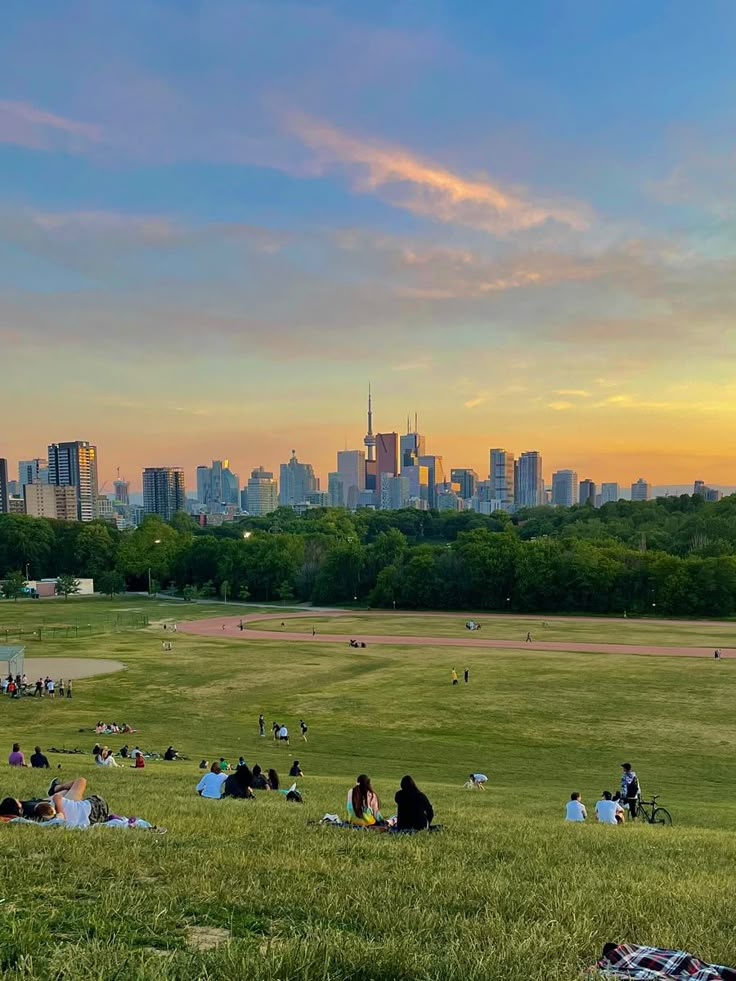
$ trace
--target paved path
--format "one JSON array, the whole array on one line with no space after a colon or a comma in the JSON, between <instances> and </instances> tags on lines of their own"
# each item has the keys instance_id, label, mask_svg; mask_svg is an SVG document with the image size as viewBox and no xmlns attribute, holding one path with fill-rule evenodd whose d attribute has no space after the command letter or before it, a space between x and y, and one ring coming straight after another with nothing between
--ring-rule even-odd
<instances>
[{"instance_id":1,"label":"paved path","mask_svg":"<svg viewBox=\"0 0 736 981\"><path fill-rule=\"evenodd\" d=\"M451 647L473 647L511 650L621 654L628 655L684 656L691 657L713 657L713 649L704 647L650 646L604 643L543 642L539 641L525 642L465 636L459 637L442 637L399 635L333 634L289 631L282 634L272 630L249 629L241 631L239 625L242 619L243 624L269 620L301 619L311 614L301 612L277 614L254 614L241 617L218 617L178 623L178 632L206 636L239 637L244 640L284 640L346 644L353 638L365 642L368 647L384 645L396 646ZM350 616L346 611L332 611L337 615Z\"/></svg>"}]
</instances>

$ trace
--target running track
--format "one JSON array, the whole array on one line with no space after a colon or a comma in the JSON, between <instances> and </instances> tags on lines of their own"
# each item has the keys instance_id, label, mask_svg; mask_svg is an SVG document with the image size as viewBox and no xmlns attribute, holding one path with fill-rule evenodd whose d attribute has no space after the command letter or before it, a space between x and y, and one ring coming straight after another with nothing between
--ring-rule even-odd
<instances>
[{"instance_id":1,"label":"running track","mask_svg":"<svg viewBox=\"0 0 736 981\"><path fill-rule=\"evenodd\" d=\"M346 616L355 615L342 611L322 610L318 613L301 612L297 613L254 614L243 616L209 618L178 623L178 632L213 637L238 637L243 640L294 641L347 644L352 638L365 642L368 647L384 645L396 646L471 647L532 651L567 652L694 657L713 657L713 649L700 647L653 646L601 643L546 642L535 640L527 642L465 636L455 637L441 637L398 635L348 635L289 631L282 634L275 630L239 629L240 622L247 624L259 621L297 619L329 613Z\"/></svg>"}]
</instances>

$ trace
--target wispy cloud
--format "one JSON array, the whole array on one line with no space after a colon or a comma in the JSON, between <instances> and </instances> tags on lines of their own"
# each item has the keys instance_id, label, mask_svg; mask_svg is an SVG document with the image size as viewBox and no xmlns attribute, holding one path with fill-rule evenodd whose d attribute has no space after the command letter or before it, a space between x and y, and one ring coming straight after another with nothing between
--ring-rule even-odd
<instances>
[{"instance_id":1,"label":"wispy cloud","mask_svg":"<svg viewBox=\"0 0 736 981\"><path fill-rule=\"evenodd\" d=\"M536 200L517 189L507 188L489 179L471 179L458 174L436 163L424 159L405 148L357 137L305 114L295 113L286 117L286 126L315 153L314 172L319 174L335 169L346 169L354 190L361 193L373 193L395 206L438 221L473 227L499 236L540 226L550 221L558 222L577 230L584 230L590 222L590 209L582 205Z\"/></svg>"},{"instance_id":2,"label":"wispy cloud","mask_svg":"<svg viewBox=\"0 0 736 981\"><path fill-rule=\"evenodd\" d=\"M97 126L55 114L26 102L0 100L0 143L12 144L32 149L55 149L61 146L71 150L102 141L102 131Z\"/></svg>"},{"instance_id":3,"label":"wispy cloud","mask_svg":"<svg viewBox=\"0 0 736 981\"><path fill-rule=\"evenodd\" d=\"M469 400L468 400L463 403L465 408L471 410L476 408L488 401L488 396L482 395Z\"/></svg>"},{"instance_id":4,"label":"wispy cloud","mask_svg":"<svg viewBox=\"0 0 736 981\"><path fill-rule=\"evenodd\" d=\"M566 411L574 408L574 404L568 401L562 400L559 400L548 403L547 407L555 411Z\"/></svg>"},{"instance_id":5,"label":"wispy cloud","mask_svg":"<svg viewBox=\"0 0 736 981\"><path fill-rule=\"evenodd\" d=\"M560 396L576 397L581 398L587 398L592 395L589 391L581 389L559 389L555 390L554 394Z\"/></svg>"}]
</instances>

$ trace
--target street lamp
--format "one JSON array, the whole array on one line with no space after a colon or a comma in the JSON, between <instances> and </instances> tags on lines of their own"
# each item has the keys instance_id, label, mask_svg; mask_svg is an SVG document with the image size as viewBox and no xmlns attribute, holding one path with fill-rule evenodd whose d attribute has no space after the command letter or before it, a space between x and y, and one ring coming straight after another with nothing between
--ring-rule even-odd
<instances>
[{"instance_id":1,"label":"street lamp","mask_svg":"<svg viewBox=\"0 0 736 981\"><path fill-rule=\"evenodd\" d=\"M149 563L148 572L148 591L149 597L152 593L152 571L151 566ZM161 539L156 539L153 541L153 545L161 544Z\"/></svg>"}]
</instances>

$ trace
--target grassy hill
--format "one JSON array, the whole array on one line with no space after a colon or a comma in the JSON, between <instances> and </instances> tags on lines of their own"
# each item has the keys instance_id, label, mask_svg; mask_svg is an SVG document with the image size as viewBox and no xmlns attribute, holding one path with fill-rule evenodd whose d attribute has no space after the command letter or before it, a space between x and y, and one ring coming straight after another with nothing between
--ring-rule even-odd
<instances>
[{"instance_id":1,"label":"grassy hill","mask_svg":"<svg viewBox=\"0 0 736 981\"><path fill-rule=\"evenodd\" d=\"M138 814L170 829L166 836L101 829L84 832L1 826L7 860L0 870L0 958L4 970L22 978L110 978L539 979L575 979L608 939L688 947L708 960L734 962L730 874L735 859L733 769L736 728L732 714L735 662L608 655L393 647L354 651L341 644L174 636L172 654L161 653L161 627L29 642L27 654L109 657L126 663L125 672L77 682L73 701L0 700L4 754L16 738L24 746L92 749L96 719L127 721L141 731L125 741L161 752L172 742L192 763L150 763L144 771L95 769L90 757L50 756L63 774L84 773L117 813ZM399 778L408 771L429 794L444 832L408 838L327 828L312 824L326 812L342 812L346 791L358 772L369 772L389 814ZM590 806L604 788L615 789L621 760L632 759L646 794L661 793L676 822L673 828L566 826L561 818L570 790L580 790ZM240 755L286 774L293 757L302 761L304 805L287 804L281 795L260 794L256 802L203 801L194 794L198 758ZM212 613L209 609L136 600L74 600L43 605L43 613L86 622L124 607L147 608L150 620ZM45 791L49 774L3 767L1 794L29 796ZM290 750L258 737L257 717L289 723L294 738ZM697 643L710 629L700 625L697 641L649 624L652 644ZM5 617L38 619L40 603L0 604L0 631ZM486 794L461 789L470 769L482 769L491 778ZM578 641L590 625L553 623L554 637ZM448 672L469 666L472 683L451 688ZM308 744L296 738L298 718L310 723ZM508 621L499 626L499 638L522 628ZM227 938L209 951L195 948ZM108 737L114 750L125 740Z\"/></svg>"}]
</instances>

